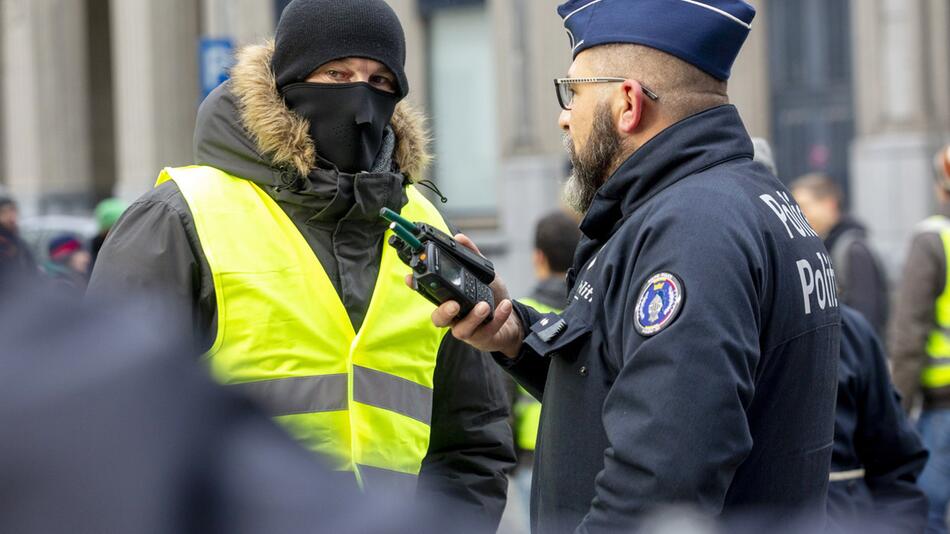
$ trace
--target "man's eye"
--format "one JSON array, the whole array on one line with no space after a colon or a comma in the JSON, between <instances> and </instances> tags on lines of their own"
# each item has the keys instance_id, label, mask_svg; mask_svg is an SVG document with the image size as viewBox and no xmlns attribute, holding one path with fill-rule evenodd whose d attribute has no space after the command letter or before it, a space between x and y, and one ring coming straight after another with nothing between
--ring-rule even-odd
<instances>
[{"instance_id":1,"label":"man's eye","mask_svg":"<svg viewBox=\"0 0 950 534\"><path fill-rule=\"evenodd\" d=\"M369 81L374 85L386 90L394 90L394 82L388 78L383 76L372 76Z\"/></svg>"}]
</instances>

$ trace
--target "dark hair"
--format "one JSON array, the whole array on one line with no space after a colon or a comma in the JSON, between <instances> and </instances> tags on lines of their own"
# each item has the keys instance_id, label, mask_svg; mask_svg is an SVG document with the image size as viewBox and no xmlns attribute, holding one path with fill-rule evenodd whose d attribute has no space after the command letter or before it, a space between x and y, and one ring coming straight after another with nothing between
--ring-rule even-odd
<instances>
[{"instance_id":1,"label":"dark hair","mask_svg":"<svg viewBox=\"0 0 950 534\"><path fill-rule=\"evenodd\" d=\"M830 177L824 174L818 173L810 173L802 176L796 179L790 184L789 189L793 191L800 188L809 190L813 195L819 199L826 199L830 197L835 199L840 206L843 202L843 194L839 185Z\"/></svg>"},{"instance_id":2,"label":"dark hair","mask_svg":"<svg viewBox=\"0 0 950 534\"><path fill-rule=\"evenodd\" d=\"M572 265L574 253L580 238L580 232L575 220L563 211L558 210L543 217L536 225L534 246L546 257L553 272L558 273L566 272Z\"/></svg>"}]
</instances>

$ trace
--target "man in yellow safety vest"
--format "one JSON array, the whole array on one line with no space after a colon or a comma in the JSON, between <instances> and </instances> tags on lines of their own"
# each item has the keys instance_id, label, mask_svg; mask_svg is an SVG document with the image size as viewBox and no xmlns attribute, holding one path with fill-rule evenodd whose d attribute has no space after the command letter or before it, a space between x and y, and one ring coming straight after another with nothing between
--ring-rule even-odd
<instances>
[{"instance_id":1,"label":"man in yellow safety vest","mask_svg":"<svg viewBox=\"0 0 950 534\"><path fill-rule=\"evenodd\" d=\"M950 502L950 387L950 146L946 146L935 157L935 193L939 202L939 213L922 221L915 232L905 263L890 332L890 347L895 385L903 396L905 408L911 409L920 396L923 401L923 408L918 425L924 445L930 452L930 458L919 480L919 484L928 498L930 505L927 532L947 532L947 507Z\"/></svg>"},{"instance_id":2,"label":"man in yellow safety vest","mask_svg":"<svg viewBox=\"0 0 950 534\"><path fill-rule=\"evenodd\" d=\"M320 454L364 488L416 488L431 500L446 499L494 529L505 505L506 471L515 461L502 376L488 356L470 348L430 323L432 306L402 283L408 271L386 242L390 232L378 213L383 206L448 232L451 228L414 185L429 160L422 116L406 103L405 37L398 17L383 0L295 0L284 10L274 41L240 50L230 80L214 91L200 107L195 134L195 165L161 170L156 187L134 203L117 223L101 251L89 292L95 294L157 290L178 298L178 315L191 324L212 372L220 382L255 399L307 447Z\"/></svg>"}]
</instances>

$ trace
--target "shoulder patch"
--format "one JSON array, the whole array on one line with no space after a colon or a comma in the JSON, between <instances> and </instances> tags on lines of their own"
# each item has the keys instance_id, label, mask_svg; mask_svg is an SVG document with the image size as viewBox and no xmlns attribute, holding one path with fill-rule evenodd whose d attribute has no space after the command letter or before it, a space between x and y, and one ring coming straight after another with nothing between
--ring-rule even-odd
<instances>
[{"instance_id":1,"label":"shoulder patch","mask_svg":"<svg viewBox=\"0 0 950 534\"><path fill-rule=\"evenodd\" d=\"M640 335L648 337L657 334L671 324L676 318L681 310L685 294L683 285L677 276L668 272L661 272L651 276L641 289L636 306L636 315L635 328Z\"/></svg>"}]
</instances>

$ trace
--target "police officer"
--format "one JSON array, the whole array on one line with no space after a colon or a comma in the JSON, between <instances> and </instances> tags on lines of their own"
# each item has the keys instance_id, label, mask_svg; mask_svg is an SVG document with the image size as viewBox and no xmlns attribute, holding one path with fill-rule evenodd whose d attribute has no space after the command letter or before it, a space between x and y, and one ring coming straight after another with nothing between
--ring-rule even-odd
<instances>
[{"instance_id":1,"label":"police officer","mask_svg":"<svg viewBox=\"0 0 950 534\"><path fill-rule=\"evenodd\" d=\"M230 80L207 97L199 110L195 136L196 166L164 169L155 188L131 205L110 233L95 268L89 292L95 296L155 289L175 299L174 313L195 336L217 380L259 402L308 448L323 455L368 491L391 488L410 495L417 486L428 501L449 500L493 530L505 505L506 471L515 461L502 373L490 358L453 338L430 322L431 306L401 284L407 269L385 243L388 224L377 215L383 206L447 231L446 221L414 186L429 159L422 117L406 104L405 35L395 12L382 0L293 0L282 14L274 41L241 49Z\"/></svg>"},{"instance_id":2,"label":"police officer","mask_svg":"<svg viewBox=\"0 0 950 534\"><path fill-rule=\"evenodd\" d=\"M726 83L733 62L750 29L755 9L740 0L678 1L573 0L559 6L575 57L567 78L555 81L563 110L559 122L569 138L574 174L569 185L574 206L585 212L581 240L569 279L569 303L563 314L545 314L509 300L501 280L494 282L497 306L493 321L480 325L490 310L482 302L465 318L452 322L459 305L448 301L432 314L435 325L452 325L453 335L483 349L496 351L496 359L543 403L532 494L532 529L541 532L629 531L653 508L668 503L689 503L712 515L755 506L775 507L783 515L800 508L823 514L832 449L837 357L840 329L833 274L825 249L782 183L753 159L753 146L735 108L727 103Z\"/></svg>"},{"instance_id":3,"label":"police officer","mask_svg":"<svg viewBox=\"0 0 950 534\"><path fill-rule=\"evenodd\" d=\"M924 532L927 521L927 499L916 482L924 468L928 454L909 419L900 406L900 398L892 385L882 345L869 322L857 310L841 306L841 335L835 427L835 439L828 499L829 513L838 524L849 525L870 516L900 533Z\"/></svg>"}]
</instances>

